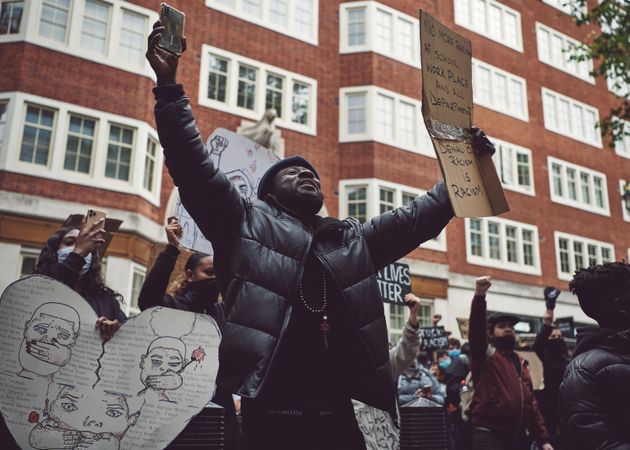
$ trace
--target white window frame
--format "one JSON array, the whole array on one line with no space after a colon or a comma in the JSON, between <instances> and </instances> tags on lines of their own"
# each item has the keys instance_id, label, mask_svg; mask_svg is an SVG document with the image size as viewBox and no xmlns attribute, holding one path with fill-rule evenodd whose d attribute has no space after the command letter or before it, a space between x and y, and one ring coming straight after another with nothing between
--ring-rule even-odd
<instances>
[{"instance_id":1,"label":"white window frame","mask_svg":"<svg viewBox=\"0 0 630 450\"><path fill-rule=\"evenodd\" d=\"M573 124L573 107L581 107L585 115L587 111L595 113L595 121L599 123L599 110L592 106L542 86L541 93L542 103L543 107L544 125L546 129L597 148L602 148L602 143L601 136L598 129L594 128L593 133L596 139L592 140L584 136L580 136L572 130L567 130L563 129L559 126L554 125L552 118L549 115L550 113L545 106L545 99L547 95L553 97L556 104L555 111L558 119L560 118L557 105L560 99L569 103L569 121ZM583 121L582 126L585 131L587 123Z\"/></svg>"},{"instance_id":2,"label":"white window frame","mask_svg":"<svg viewBox=\"0 0 630 450\"><path fill-rule=\"evenodd\" d=\"M65 130L64 150L64 170L72 172L80 173L84 173L77 170L71 170L65 168L65 159L68 152L67 144L70 135L69 126L72 116L79 118L84 121L85 120L91 120L95 122L94 133L92 137L92 146L91 150L90 157L89 169L87 173L91 173L94 162L95 156L95 144L98 139L97 132L99 128L98 125L98 119L93 117L85 116L69 112L67 117L66 126L69 128ZM78 137L80 142L82 142L85 135L74 133L74 135ZM77 162L80 157L80 148L78 148L75 163L75 167L77 164Z\"/></svg>"},{"instance_id":3,"label":"white window frame","mask_svg":"<svg viewBox=\"0 0 630 450\"><path fill-rule=\"evenodd\" d=\"M366 213L367 221L379 215L380 215L380 188L394 191L394 206L398 207L402 206L402 199L403 193L418 196L425 194L426 190L376 178L364 178L362 179L352 179L340 180L339 185L339 213L340 217L348 217L347 190L354 187L366 187ZM430 240L421 244L419 248L438 251L447 252L446 228L434 240Z\"/></svg>"},{"instance_id":4,"label":"white window frame","mask_svg":"<svg viewBox=\"0 0 630 450\"><path fill-rule=\"evenodd\" d=\"M522 273L530 275L541 275L540 243L538 229L536 225L496 217L486 218L474 218L481 221L482 247L484 256L473 255L471 251L471 233L470 218L465 218L465 233L466 255L467 262L475 265L494 268L507 271ZM500 225L499 231L501 250L501 260L497 260L489 257L489 249L487 233L487 222L494 222ZM507 260L507 251L506 226L512 226L517 228L517 246L519 263L511 262ZM522 230L532 231L533 241L533 253L534 267L526 265L522 262L524 257L523 250Z\"/></svg>"},{"instance_id":5,"label":"white window frame","mask_svg":"<svg viewBox=\"0 0 630 450\"><path fill-rule=\"evenodd\" d=\"M129 297L128 302L126 306L127 311L126 312L127 316L137 315L141 312L139 307L132 306L133 298L132 300L133 292L133 287L134 275L138 274L143 276L143 284L146 280L147 268L141 265L131 261L131 274L129 282Z\"/></svg>"},{"instance_id":6,"label":"white window frame","mask_svg":"<svg viewBox=\"0 0 630 450\"><path fill-rule=\"evenodd\" d=\"M436 158L430 138L421 116L421 102L413 98L372 85L341 88L339 94L339 141L342 143L372 141L431 157ZM365 133L349 133L348 126L348 94L365 93L366 97L365 102L366 124ZM394 138L390 139L383 136L377 131L378 116L377 103L378 95L394 98ZM404 142L398 137L401 131L397 120L401 103L415 106L416 114L415 144Z\"/></svg>"},{"instance_id":7,"label":"white window frame","mask_svg":"<svg viewBox=\"0 0 630 450\"><path fill-rule=\"evenodd\" d=\"M630 121L624 121L623 133L622 139L615 142L615 153L621 157L630 159L630 134L626 134L630 132Z\"/></svg>"},{"instance_id":8,"label":"white window frame","mask_svg":"<svg viewBox=\"0 0 630 450\"><path fill-rule=\"evenodd\" d=\"M16 279L21 277L21 270L23 263L25 257L33 257L37 260L39 256L41 249L32 248L21 246L18 260Z\"/></svg>"},{"instance_id":9,"label":"white window frame","mask_svg":"<svg viewBox=\"0 0 630 450\"><path fill-rule=\"evenodd\" d=\"M615 261L615 249L612 243L605 242L559 231L555 231L554 236L556 263L557 277L561 280L571 281L571 280L576 269L573 244L575 241L580 242L583 246L585 258L584 259L585 263L588 263L588 254L587 245L594 245L598 248L597 257L597 263L602 265L601 249L606 248L610 251L611 261ZM561 264L559 242L560 238L569 240L568 253L569 251L569 272L561 272Z\"/></svg>"},{"instance_id":10,"label":"white window frame","mask_svg":"<svg viewBox=\"0 0 630 450\"><path fill-rule=\"evenodd\" d=\"M572 15L572 11L577 8L571 7L573 6L569 3L573 0L541 0L545 3L554 8L559 10L568 15ZM583 11L581 12L586 13L587 5L584 5Z\"/></svg>"},{"instance_id":11,"label":"white window frame","mask_svg":"<svg viewBox=\"0 0 630 450\"><path fill-rule=\"evenodd\" d=\"M610 217L610 212L608 191L606 174L594 170L589 168L549 156L548 159L548 166L550 197L552 202L580 209L588 212ZM593 177L598 176L603 179L603 193L604 207L600 208L595 203L595 198ZM587 203L581 200L582 194L580 173L587 173L589 176L589 196L592 200L592 203ZM576 176L575 180L576 200L571 199L568 195L568 185L566 172L567 168L575 170ZM554 183L553 164L558 164L561 168L562 187L563 195L557 195L554 190Z\"/></svg>"},{"instance_id":12,"label":"white window frame","mask_svg":"<svg viewBox=\"0 0 630 450\"><path fill-rule=\"evenodd\" d=\"M630 85L623 80L621 76L615 76L610 69L606 77L608 90L618 97L625 97L630 95Z\"/></svg>"},{"instance_id":13,"label":"white window frame","mask_svg":"<svg viewBox=\"0 0 630 450\"><path fill-rule=\"evenodd\" d=\"M157 131L146 122L52 99L21 92L0 93L0 101L8 100L6 128L3 145L6 151L0 152L0 169L27 175L131 194L140 196L156 206L160 205L160 191L163 159L162 151L158 150L154 178L157 188L155 192L150 192L143 188L144 160L146 151L145 144L149 137L159 143ZM26 110L28 104L55 110L55 119L48 166L42 166L19 160ZM64 163L70 114L96 119L96 126L91 165L91 170L88 174L64 169ZM135 129L135 141L132 156L129 181L125 181L104 177L110 123Z\"/></svg>"},{"instance_id":14,"label":"white window frame","mask_svg":"<svg viewBox=\"0 0 630 450\"><path fill-rule=\"evenodd\" d=\"M341 3L339 6L339 24L340 22L339 50L340 54L348 54L355 53L372 52L380 54L419 69L421 65L420 57L419 20L400 11L375 1L359 1L357 2ZM376 44L376 17L379 10L392 15L393 23L391 40L392 44L392 52L386 52ZM348 38L349 31L348 16L348 10L364 9L365 15L365 45L350 45ZM412 59L410 59L402 53L399 42L400 36L396 31L396 25L399 21L405 21L412 24Z\"/></svg>"},{"instance_id":15,"label":"white window frame","mask_svg":"<svg viewBox=\"0 0 630 450\"><path fill-rule=\"evenodd\" d=\"M622 216L624 221L626 222L630 222L630 213L626 208L624 201L622 197L621 202ZM622 196L624 193L624 189L625 183L629 181L627 180L623 179L619 180L619 194ZM627 260L630 261L630 258Z\"/></svg>"},{"instance_id":16,"label":"white window frame","mask_svg":"<svg viewBox=\"0 0 630 450\"><path fill-rule=\"evenodd\" d=\"M29 0L21 0L22 6L22 14L20 18L20 21L18 33L7 33L9 32L0 35L1 36L10 35L14 36L18 34L21 30L23 26L24 20L24 11L25 3L29 2L27 1ZM4 3L14 3L14 1L10 0L2 0L4 1L0 1L0 10L1 12L1 8ZM16 4L20 1L15 1Z\"/></svg>"},{"instance_id":17,"label":"white window frame","mask_svg":"<svg viewBox=\"0 0 630 450\"><path fill-rule=\"evenodd\" d=\"M569 61L573 49L582 46L581 42L573 38L539 22L536 22L536 38L538 55L538 59L542 62L554 68L562 71L593 85L595 84L595 80L591 73L593 70L593 64L592 60L584 61ZM562 43L562 52L560 60L553 59L552 42L553 37L560 39ZM549 42L548 42L550 58L548 59L543 55L540 37L541 32L547 33L549 37ZM583 71L579 70L582 66Z\"/></svg>"},{"instance_id":18,"label":"white window frame","mask_svg":"<svg viewBox=\"0 0 630 450\"><path fill-rule=\"evenodd\" d=\"M298 74L258 61L205 44L202 47L200 70L200 81L198 99L198 103L202 106L237 115L258 122L265 112L266 74L284 77L283 90L283 111L287 117L278 117L274 122L277 126L310 135L316 135L317 129L317 80ZM207 98L209 67L211 54L228 60L228 67L226 91L226 102ZM255 91L255 106L253 110L237 106L238 76L238 65L248 66L257 70L257 75ZM308 123L305 125L291 121L293 90L293 86L295 82L309 85Z\"/></svg>"},{"instance_id":19,"label":"white window frame","mask_svg":"<svg viewBox=\"0 0 630 450\"><path fill-rule=\"evenodd\" d=\"M533 167L533 157L532 152L530 149L493 137L489 137L496 147L496 151L493 158L498 175L503 187L509 190L520 193L532 196L535 196L535 187ZM508 151L512 151L513 155L512 164L510 168L514 182L513 184L503 182L500 163L501 154L504 149ZM518 170L517 155L520 154L528 155L529 161L528 171L529 171L530 186L526 187L518 184Z\"/></svg>"},{"instance_id":20,"label":"white window frame","mask_svg":"<svg viewBox=\"0 0 630 450\"><path fill-rule=\"evenodd\" d=\"M492 65L474 58L473 57L472 62L473 92L473 99L476 104L521 120L529 122L528 109L527 83L525 79ZM478 69L485 69L490 71L490 94L492 98L488 101L481 99L475 93L475 87ZM504 76L506 79L506 100L508 107L507 109L502 108L495 100L494 94L496 91L496 87L492 81L499 76ZM521 102L523 110L520 112L511 110L510 106L511 102L510 88L511 82L517 82L521 84L522 88L522 95Z\"/></svg>"},{"instance_id":21,"label":"white window frame","mask_svg":"<svg viewBox=\"0 0 630 450\"><path fill-rule=\"evenodd\" d=\"M317 46L318 42L319 12L319 0L312 0L312 17L313 21L311 25L312 28L308 34L304 34L299 28L294 20L296 3L295 0L287 0L287 7L288 13L287 22L287 26L283 27L269 19L269 0L260 0L261 4L261 17L258 17L243 10L242 0L232 0L229 5L219 0L205 0L206 7L217 10L240 19L271 30L301 41Z\"/></svg>"},{"instance_id":22,"label":"white window frame","mask_svg":"<svg viewBox=\"0 0 630 450\"><path fill-rule=\"evenodd\" d=\"M111 5L106 47L106 51L104 55L82 48L80 44L85 4L84 0L71 0L65 44L39 35L39 23L42 11L42 0L27 0L24 5L20 32L15 34L0 35L0 44L10 42L26 42L52 50L90 61L119 69L155 80L155 75L148 62L144 57L141 65L130 64L118 57L118 51L123 9L146 16L146 23L145 35L149 34L153 23L159 18L159 13L124 0L101 0Z\"/></svg>"},{"instance_id":23,"label":"white window frame","mask_svg":"<svg viewBox=\"0 0 630 450\"><path fill-rule=\"evenodd\" d=\"M454 20L456 24L468 29L484 37L499 43L518 52L523 53L523 37L521 20L521 16L520 12L494 0L484 0L487 6L492 6L497 7L501 10L501 22L502 38L499 39L491 35L488 30L490 17L488 7L486 9L486 27L481 27L477 24L473 23L473 0L469 0L469 7L468 16L470 19L470 23L464 23L457 12L460 6L460 0L454 0ZM504 34L505 29L504 24L504 14L512 14L516 16L516 29L517 33L515 46L508 44Z\"/></svg>"},{"instance_id":24,"label":"white window frame","mask_svg":"<svg viewBox=\"0 0 630 450\"><path fill-rule=\"evenodd\" d=\"M59 112L56 108L46 105L34 102L25 102L23 106L19 131L20 136L19 141L19 147L16 153L16 160L20 165L24 165L27 167L32 167L35 171L37 167L47 169L51 167L53 153L55 150L56 140L59 135L58 129L59 119ZM39 164L34 162L21 160L22 146L24 138L24 129L27 124L26 119L27 111L30 106L42 110L47 110L53 113L53 120L50 128L51 136L47 156L47 160L45 165ZM39 131L44 127L39 124L34 124ZM67 130L63 133L67 136ZM65 147L64 149L64 158L65 156Z\"/></svg>"}]
</instances>

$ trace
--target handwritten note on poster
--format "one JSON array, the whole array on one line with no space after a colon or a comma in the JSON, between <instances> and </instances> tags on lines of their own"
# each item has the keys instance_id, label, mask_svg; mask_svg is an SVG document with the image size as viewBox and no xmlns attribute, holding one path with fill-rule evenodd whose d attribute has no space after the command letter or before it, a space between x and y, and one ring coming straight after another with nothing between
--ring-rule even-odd
<instances>
[{"instance_id":1,"label":"handwritten note on poster","mask_svg":"<svg viewBox=\"0 0 630 450\"><path fill-rule=\"evenodd\" d=\"M97 316L88 303L74 291L58 281L42 276L30 276L12 284L3 292L0 302L0 408L10 432L22 449L88 448L95 449L161 449L167 446L185 426L212 398L218 365L219 332L215 322L207 316L165 308L152 308L128 320L105 345L95 327Z\"/></svg>"},{"instance_id":2,"label":"handwritten note on poster","mask_svg":"<svg viewBox=\"0 0 630 450\"><path fill-rule=\"evenodd\" d=\"M472 69L471 60L472 53L470 41L459 35L435 19L422 9L420 15L423 96L422 109L425 122L433 143L455 213L459 217L476 217L496 215L509 210L495 167L489 154L479 156L473 153L470 133L467 131L473 123Z\"/></svg>"}]
</instances>

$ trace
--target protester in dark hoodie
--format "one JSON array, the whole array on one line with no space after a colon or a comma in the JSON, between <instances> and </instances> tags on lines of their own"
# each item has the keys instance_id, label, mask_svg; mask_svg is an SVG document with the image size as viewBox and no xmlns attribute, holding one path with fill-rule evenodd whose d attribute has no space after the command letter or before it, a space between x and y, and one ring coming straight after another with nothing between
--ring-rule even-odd
<instances>
[{"instance_id":1,"label":"protester in dark hoodie","mask_svg":"<svg viewBox=\"0 0 630 450\"><path fill-rule=\"evenodd\" d=\"M469 331L471 374L474 387L474 392L468 413L472 427L472 441L474 450L520 450L529 449L529 441L526 430L533 436L542 450L554 450L549 443L549 437L534 397L530 375L524 359L514 352L516 341L514 325L519 322L518 317L507 314L495 314L486 320L486 302L485 295L491 284L489 275L476 279L475 295L472 302L469 323Z\"/></svg>"},{"instance_id":2,"label":"protester in dark hoodie","mask_svg":"<svg viewBox=\"0 0 630 450\"><path fill-rule=\"evenodd\" d=\"M209 315L217 322L218 327L222 332L225 322L223 303L218 303L218 292L217 281L215 276L212 256L203 253L195 252L190 256L185 264L183 278L175 282L175 288L172 294L167 293L168 284L180 252L179 248L180 244L179 237L183 233L180 225L176 217L168 217L166 229L168 244L164 251L159 255L153 267L147 276L139 294L139 306L142 311L150 307L159 306ZM238 447L239 432L234 403L231 392L218 388L212 401L225 408L226 423L225 436L225 449L234 450ZM185 429L182 434L186 433Z\"/></svg>"},{"instance_id":3,"label":"protester in dark hoodie","mask_svg":"<svg viewBox=\"0 0 630 450\"><path fill-rule=\"evenodd\" d=\"M630 449L630 265L623 261L588 267L577 271L569 285L571 292L576 295L584 313L598 322L599 326L579 328L577 334L577 343L573 358L566 371L560 390L560 414L565 447L572 450L589 449Z\"/></svg>"},{"instance_id":4,"label":"protester in dark hoodie","mask_svg":"<svg viewBox=\"0 0 630 450\"><path fill-rule=\"evenodd\" d=\"M570 360L568 349L560 329L553 321L555 304L561 290L551 287L546 287L544 293L546 304L546 310L543 316L543 324L534 341L533 348L543 365L544 383L544 388L539 398L540 410L542 414L553 445L557 448L557 438L558 416L557 410L559 395L559 390L565 370Z\"/></svg>"}]
</instances>

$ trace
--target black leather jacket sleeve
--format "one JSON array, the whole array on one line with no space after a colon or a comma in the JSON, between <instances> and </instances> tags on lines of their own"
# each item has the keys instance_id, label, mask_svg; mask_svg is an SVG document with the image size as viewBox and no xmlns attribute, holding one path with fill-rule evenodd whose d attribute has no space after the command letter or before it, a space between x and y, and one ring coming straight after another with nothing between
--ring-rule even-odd
<instances>
[{"instance_id":1,"label":"black leather jacket sleeve","mask_svg":"<svg viewBox=\"0 0 630 450\"><path fill-rule=\"evenodd\" d=\"M422 243L437 236L454 215L451 203L444 182L440 181L427 193L416 198L409 206L397 208L377 216L363 224L363 230L365 238L371 253L375 269L378 270L394 262L408 254Z\"/></svg>"},{"instance_id":2,"label":"black leather jacket sleeve","mask_svg":"<svg viewBox=\"0 0 630 450\"><path fill-rule=\"evenodd\" d=\"M171 274L174 268L180 252L175 246L169 244L165 249L158 257L153 267L146 277L139 294L138 299L138 304L141 311L154 306L172 306L169 304L170 296L165 296Z\"/></svg>"},{"instance_id":3,"label":"black leather jacket sleeve","mask_svg":"<svg viewBox=\"0 0 630 450\"><path fill-rule=\"evenodd\" d=\"M244 200L222 172L215 166L206 149L194 118L188 97L185 96L182 85L155 87L156 106L154 111L160 142L164 150L165 162L174 183L179 189L179 193L183 204L207 239L214 244L219 243L221 239L230 233L238 230L244 216Z\"/></svg>"}]
</instances>

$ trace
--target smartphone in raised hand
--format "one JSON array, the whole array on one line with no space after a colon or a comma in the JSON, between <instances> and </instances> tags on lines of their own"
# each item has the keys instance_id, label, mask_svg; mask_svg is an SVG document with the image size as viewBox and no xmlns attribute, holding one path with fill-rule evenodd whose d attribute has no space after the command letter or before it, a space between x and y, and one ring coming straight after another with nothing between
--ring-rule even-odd
<instances>
[{"instance_id":1,"label":"smartphone in raised hand","mask_svg":"<svg viewBox=\"0 0 630 450\"><path fill-rule=\"evenodd\" d=\"M86 216L86 229L88 229L92 227L95 223L102 219L105 220L106 216L105 212L91 209L88 209ZM105 225L103 222L103 229Z\"/></svg>"},{"instance_id":2,"label":"smartphone in raised hand","mask_svg":"<svg viewBox=\"0 0 630 450\"><path fill-rule=\"evenodd\" d=\"M177 56L181 56L183 49L182 40L184 27L185 17L184 13L174 8L166 3L161 3L160 14L160 22L165 29L162 33L158 46L164 50Z\"/></svg>"}]
</instances>

